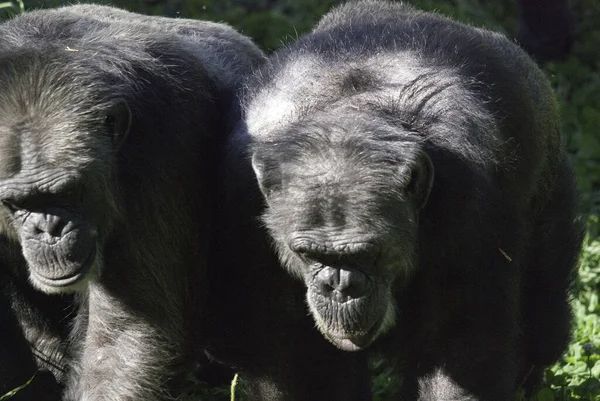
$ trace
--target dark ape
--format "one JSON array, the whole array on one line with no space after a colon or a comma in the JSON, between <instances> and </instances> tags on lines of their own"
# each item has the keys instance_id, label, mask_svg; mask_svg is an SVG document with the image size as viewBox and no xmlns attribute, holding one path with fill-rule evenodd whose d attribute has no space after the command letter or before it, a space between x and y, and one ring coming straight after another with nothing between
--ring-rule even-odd
<instances>
[{"instance_id":1,"label":"dark ape","mask_svg":"<svg viewBox=\"0 0 600 401\"><path fill-rule=\"evenodd\" d=\"M264 57L248 39L221 24L148 18L101 6L75 6L26 14L0 25L0 229L2 236L3 301L11 301L2 309L13 329L17 320L41 367L50 368L66 385L67 400L160 400L178 396L177 390L189 370L195 345L203 343L198 329L204 293L206 255L212 221L211 207L216 161L214 149L229 128L228 116L239 76ZM78 310L70 327L69 300L52 294L76 293ZM67 380L60 374L63 366L67 357L71 362ZM31 359L25 347L3 359L9 362L19 351ZM14 332L15 344L23 344ZM42 292L35 292L26 281ZM33 372L20 374L29 378Z\"/></svg>"},{"instance_id":2,"label":"dark ape","mask_svg":"<svg viewBox=\"0 0 600 401\"><path fill-rule=\"evenodd\" d=\"M544 62L556 59L564 59L568 54L573 43L574 35L574 19L570 9L570 2L566 0L519 0L517 3L520 11L519 26L517 40L529 54L539 62Z\"/></svg>"},{"instance_id":3,"label":"dark ape","mask_svg":"<svg viewBox=\"0 0 600 401\"><path fill-rule=\"evenodd\" d=\"M322 334L342 350L381 349L395 360L403 376L402 399L442 400L453 399L509 400L523 381L533 387L544 367L558 359L568 342L570 314L566 293L582 238L582 226L575 221L576 201L572 173L561 146L555 101L545 77L525 53L501 35L468 26L397 3L370 1L349 3L327 14L312 33L273 55L252 81L245 107L248 130L253 140L253 165L268 206L263 218L276 244L280 258L291 273L305 280L309 308Z\"/></svg>"}]
</instances>

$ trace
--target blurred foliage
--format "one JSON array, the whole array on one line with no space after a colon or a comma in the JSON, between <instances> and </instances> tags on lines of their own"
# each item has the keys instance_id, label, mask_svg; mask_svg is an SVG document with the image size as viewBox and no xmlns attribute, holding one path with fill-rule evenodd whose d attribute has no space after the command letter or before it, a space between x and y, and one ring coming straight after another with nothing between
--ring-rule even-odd
<instances>
[{"instance_id":1,"label":"blurred foliage","mask_svg":"<svg viewBox=\"0 0 600 401\"><path fill-rule=\"evenodd\" d=\"M572 342L564 358L546 372L544 386L534 399L540 401L600 400L600 231L600 118L600 0L571 0L576 23L575 42L571 55L566 61L549 63L544 68L556 91L561 109L566 146L572 158L581 192L582 215L589 220L589 229L581 260L578 279L574 286L573 301L575 319ZM309 30L328 9L339 2L335 0L111 0L101 0L96 3L110 4L142 13L214 20L228 23L252 38L266 51L272 51ZM434 10L462 21L489 28L513 36L517 28L517 13L514 0L414 0L408 2L427 10ZM390 399L398 386L398 379L393 376L389 367L381 359L373 359L372 366L374 377L374 394L376 401ZM28 9L61 5L69 2L56 0L25 0ZM19 13L19 2L0 2L0 18ZM228 400L228 389L215 389L203 399Z\"/></svg>"}]
</instances>

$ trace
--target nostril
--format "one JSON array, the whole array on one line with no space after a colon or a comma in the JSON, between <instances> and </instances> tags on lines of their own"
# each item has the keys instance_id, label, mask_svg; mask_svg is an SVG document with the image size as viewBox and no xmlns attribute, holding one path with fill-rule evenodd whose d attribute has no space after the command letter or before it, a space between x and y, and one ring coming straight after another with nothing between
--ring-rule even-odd
<instances>
[{"instance_id":1,"label":"nostril","mask_svg":"<svg viewBox=\"0 0 600 401\"><path fill-rule=\"evenodd\" d=\"M62 232L63 223L61 218L55 215L45 215L46 219L46 230L45 230L50 236L55 237L60 237Z\"/></svg>"},{"instance_id":2,"label":"nostril","mask_svg":"<svg viewBox=\"0 0 600 401\"><path fill-rule=\"evenodd\" d=\"M323 282L320 282L316 285L318 285L318 289L321 294L329 297L333 293L334 289L331 285L328 284Z\"/></svg>"},{"instance_id":3,"label":"nostril","mask_svg":"<svg viewBox=\"0 0 600 401\"><path fill-rule=\"evenodd\" d=\"M338 285L339 283L339 269L333 268L328 266L324 266L319 272L315 278L316 283L319 291L324 295L329 296Z\"/></svg>"},{"instance_id":4,"label":"nostril","mask_svg":"<svg viewBox=\"0 0 600 401\"><path fill-rule=\"evenodd\" d=\"M340 271L340 284L338 290L345 296L352 298L357 298L361 296L366 292L367 288L367 279L365 274L357 270L353 269L345 269L341 268Z\"/></svg>"},{"instance_id":5,"label":"nostril","mask_svg":"<svg viewBox=\"0 0 600 401\"><path fill-rule=\"evenodd\" d=\"M32 213L28 219L29 231L32 234L37 237L45 237L48 239L53 238L57 239L64 236L64 229L66 225L66 220L54 214L44 213Z\"/></svg>"}]
</instances>

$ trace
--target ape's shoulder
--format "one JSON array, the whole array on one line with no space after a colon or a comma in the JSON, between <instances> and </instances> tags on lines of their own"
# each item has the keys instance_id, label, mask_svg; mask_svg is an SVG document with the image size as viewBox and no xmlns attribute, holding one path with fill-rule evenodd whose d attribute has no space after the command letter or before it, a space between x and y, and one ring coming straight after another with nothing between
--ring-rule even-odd
<instances>
[{"instance_id":1,"label":"ape's shoulder","mask_svg":"<svg viewBox=\"0 0 600 401\"><path fill-rule=\"evenodd\" d=\"M397 21L425 14L406 4L399 2L368 0L362 1L351 1L333 8L320 20L315 29L315 31L330 29L337 27L377 23L388 20Z\"/></svg>"},{"instance_id":2,"label":"ape's shoulder","mask_svg":"<svg viewBox=\"0 0 600 401\"><path fill-rule=\"evenodd\" d=\"M500 33L459 22L437 13L418 10L406 4L389 1L365 0L349 2L334 8L324 16L312 32L296 41L281 51L275 60L285 60L293 55L311 53L316 54L325 59L341 59L349 57L370 57L384 53L395 53L407 50L428 63L443 64L454 67L460 67L477 63L489 57L495 62L500 59L502 65L527 69L535 68L534 64L528 61L528 56L514 43Z\"/></svg>"}]
</instances>

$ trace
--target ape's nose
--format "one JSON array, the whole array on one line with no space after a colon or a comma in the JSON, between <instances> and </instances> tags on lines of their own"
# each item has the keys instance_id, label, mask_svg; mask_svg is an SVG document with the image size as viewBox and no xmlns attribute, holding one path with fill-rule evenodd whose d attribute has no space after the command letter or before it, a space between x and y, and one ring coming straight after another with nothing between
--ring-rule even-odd
<instances>
[{"instance_id":1,"label":"ape's nose","mask_svg":"<svg viewBox=\"0 0 600 401\"><path fill-rule=\"evenodd\" d=\"M33 232L39 235L45 234L58 239L63 236L63 232L66 227L67 220L62 218L58 215L43 213L32 213L27 222L32 224Z\"/></svg>"},{"instance_id":2,"label":"ape's nose","mask_svg":"<svg viewBox=\"0 0 600 401\"><path fill-rule=\"evenodd\" d=\"M365 274L355 269L344 267L334 267L326 266L315 276L315 283L318 290L322 295L340 302L344 302L351 299L358 298L364 295L368 287L368 282Z\"/></svg>"}]
</instances>

